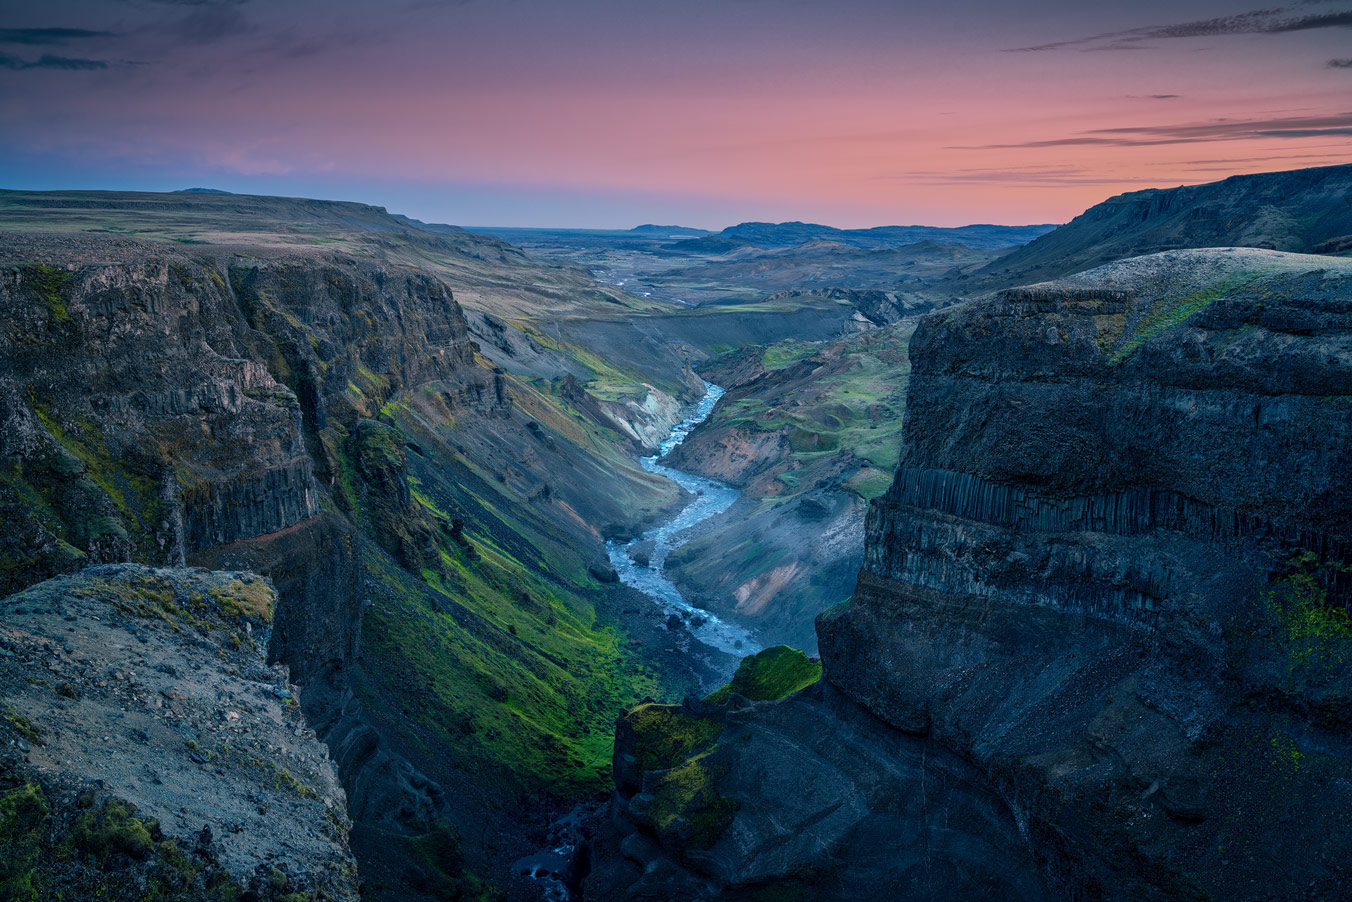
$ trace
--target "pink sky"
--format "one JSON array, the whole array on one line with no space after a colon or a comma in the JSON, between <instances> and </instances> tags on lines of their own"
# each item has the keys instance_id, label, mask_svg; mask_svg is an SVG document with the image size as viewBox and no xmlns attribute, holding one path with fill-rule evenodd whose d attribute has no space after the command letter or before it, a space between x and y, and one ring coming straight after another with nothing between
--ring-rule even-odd
<instances>
[{"instance_id":1,"label":"pink sky","mask_svg":"<svg viewBox=\"0 0 1352 902\"><path fill-rule=\"evenodd\" d=\"M627 226L654 219L715 228L745 219L804 219L851 227L894 223L1057 222L1121 190L1207 181L1238 173L1352 161L1352 0L1298 3L1277 10L1214 2L1140 3L1129 10L1066 2L912 4L866 0L828 5L777 0L412 2L402 5L294 0L287 3L55 0L8 9L0 36L0 186L174 188L202 183L231 190L338 197L375 202L423 219L485 225Z\"/></svg>"}]
</instances>

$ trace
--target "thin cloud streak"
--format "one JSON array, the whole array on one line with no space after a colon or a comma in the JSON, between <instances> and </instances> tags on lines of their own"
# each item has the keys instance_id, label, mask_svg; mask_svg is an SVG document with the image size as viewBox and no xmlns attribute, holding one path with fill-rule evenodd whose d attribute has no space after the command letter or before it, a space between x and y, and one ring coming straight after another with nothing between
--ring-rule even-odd
<instances>
[{"instance_id":1,"label":"thin cloud streak","mask_svg":"<svg viewBox=\"0 0 1352 902\"><path fill-rule=\"evenodd\" d=\"M75 28L51 27L47 28L0 28L0 43L34 46L63 45L71 41L89 39L115 37L115 32Z\"/></svg>"},{"instance_id":2,"label":"thin cloud streak","mask_svg":"<svg viewBox=\"0 0 1352 902\"><path fill-rule=\"evenodd\" d=\"M71 58L45 54L36 60L26 60L0 51L0 68L12 70L23 70L42 69L72 71L108 70L109 65L106 61L90 59Z\"/></svg>"},{"instance_id":3,"label":"thin cloud streak","mask_svg":"<svg viewBox=\"0 0 1352 902\"><path fill-rule=\"evenodd\" d=\"M1352 10L1292 16L1295 7L1286 7L1181 23L1143 27L1088 36L1081 38L1008 49L1007 52L1038 52L1070 49L1089 50L1111 50L1142 49L1148 41L1188 38L1245 35L1272 35L1332 28L1352 28Z\"/></svg>"},{"instance_id":4,"label":"thin cloud streak","mask_svg":"<svg viewBox=\"0 0 1352 902\"><path fill-rule=\"evenodd\" d=\"M1010 143L967 146L953 146L948 149L983 150L1088 146L1135 147L1229 141L1257 138L1306 138L1352 134L1352 112L1330 116L1314 117L1291 117L1279 119L1226 121L1187 125L1139 126L1093 129L1071 137Z\"/></svg>"}]
</instances>

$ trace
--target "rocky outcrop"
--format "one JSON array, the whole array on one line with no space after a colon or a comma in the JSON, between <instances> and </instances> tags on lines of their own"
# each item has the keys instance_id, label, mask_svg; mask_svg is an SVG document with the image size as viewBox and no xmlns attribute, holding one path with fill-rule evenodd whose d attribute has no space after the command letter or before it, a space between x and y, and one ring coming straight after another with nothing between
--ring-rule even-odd
<instances>
[{"instance_id":1,"label":"rocky outcrop","mask_svg":"<svg viewBox=\"0 0 1352 902\"><path fill-rule=\"evenodd\" d=\"M0 758L0 810L5 810L4 852L5 888L12 898L57 898L82 893L101 898L208 898L251 891L253 898L357 899L356 864L348 847L345 797L333 763L300 712L286 666L266 664L265 649L276 599L270 586L254 574L106 565L40 584L1 601L0 682L6 702Z\"/></svg>"},{"instance_id":2,"label":"rocky outcrop","mask_svg":"<svg viewBox=\"0 0 1352 902\"><path fill-rule=\"evenodd\" d=\"M46 238L39 253L21 236L9 236L11 256L66 259L68 269L40 263L0 269L0 300L6 319L0 338L0 415L8 425L0 439L0 501L9 522L0 549L0 578L12 589L84 564L120 560L252 569L272 577L280 596L269 652L306 685L305 710L342 752L342 777L363 804L374 797L384 813L412 812L412 827L426 829L436 817L423 810L440 791L388 749L362 720L343 675L355 664L362 617L361 536L355 527L366 526L414 568L427 561L427 518L414 515L404 470L403 441L370 417L399 392L431 381L448 386L442 403L489 409L511 406L493 373L477 366L463 316L442 283L430 277L337 257L186 257L161 248L125 243L102 245ZM354 470L353 494L332 489ZM354 735L369 752L351 755ZM326 488L338 502L322 510Z\"/></svg>"},{"instance_id":3,"label":"rocky outcrop","mask_svg":"<svg viewBox=\"0 0 1352 902\"><path fill-rule=\"evenodd\" d=\"M614 763L617 792L609 821L599 833L585 890L587 899L757 899L782 897L827 900L871 898L942 898L1036 900L1045 898L1033 858L1007 805L983 786L980 774L953 754L896 731L818 679L822 668L794 650L778 645L745 660L730 684L702 701L690 700L683 706L644 705L630 712L618 723Z\"/></svg>"}]
</instances>

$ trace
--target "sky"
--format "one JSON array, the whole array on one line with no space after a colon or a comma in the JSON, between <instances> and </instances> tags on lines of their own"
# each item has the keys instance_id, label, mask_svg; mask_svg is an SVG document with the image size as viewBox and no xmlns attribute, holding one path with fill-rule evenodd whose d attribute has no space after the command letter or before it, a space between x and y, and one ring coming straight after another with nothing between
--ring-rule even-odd
<instances>
[{"instance_id":1,"label":"sky","mask_svg":"<svg viewBox=\"0 0 1352 902\"><path fill-rule=\"evenodd\" d=\"M170 190L189 187L363 201L429 221L466 225L625 228L647 222L716 228L747 220L806 220L841 226L1062 222L1109 196L1130 190L1205 182L1235 174L1352 162L1352 0L1289 0L1281 6L1189 0L1102 4L1075 0L910 2L906 0L398 0L0 0L0 188Z\"/></svg>"}]
</instances>

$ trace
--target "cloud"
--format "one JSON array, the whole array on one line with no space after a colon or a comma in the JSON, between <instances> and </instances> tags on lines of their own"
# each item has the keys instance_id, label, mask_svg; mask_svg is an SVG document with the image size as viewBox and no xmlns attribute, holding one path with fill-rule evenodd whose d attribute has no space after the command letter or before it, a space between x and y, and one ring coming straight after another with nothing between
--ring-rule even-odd
<instances>
[{"instance_id":1,"label":"cloud","mask_svg":"<svg viewBox=\"0 0 1352 902\"><path fill-rule=\"evenodd\" d=\"M1341 68L1352 69L1352 58L1342 58L1338 59L1332 59L1327 62L1326 66L1329 68Z\"/></svg>"},{"instance_id":2,"label":"cloud","mask_svg":"<svg viewBox=\"0 0 1352 902\"><path fill-rule=\"evenodd\" d=\"M258 28L246 18L238 8L242 4L235 2L210 3L188 2L181 0L166 0L176 5L191 6L193 11L172 24L168 30L174 37L191 44L209 44L255 32Z\"/></svg>"},{"instance_id":3,"label":"cloud","mask_svg":"<svg viewBox=\"0 0 1352 902\"><path fill-rule=\"evenodd\" d=\"M1017 143L956 147L950 149L1012 149L1069 146L1113 146L1126 147L1200 143L1258 138L1286 138L1337 137L1352 135L1352 112L1326 116L1292 117L1246 120L1223 119L1193 124L1110 128L1090 130L1071 137Z\"/></svg>"},{"instance_id":4,"label":"cloud","mask_svg":"<svg viewBox=\"0 0 1352 902\"><path fill-rule=\"evenodd\" d=\"M97 31L84 29L52 27L54 28L0 28L0 43L17 44L33 46L40 45L61 45L73 40L112 37L114 33L106 31Z\"/></svg>"},{"instance_id":5,"label":"cloud","mask_svg":"<svg viewBox=\"0 0 1352 902\"><path fill-rule=\"evenodd\" d=\"M0 51L0 68L14 70L47 69L73 71L103 70L109 68L109 64L101 60L73 58L45 54L36 60L26 60Z\"/></svg>"},{"instance_id":6,"label":"cloud","mask_svg":"<svg viewBox=\"0 0 1352 902\"><path fill-rule=\"evenodd\" d=\"M1315 13L1295 13L1298 7L1311 5L1303 3L1296 6L1261 10L1234 15L1174 24L1147 26L1121 31L1104 33L1075 39L1009 49L1007 52L1032 52L1071 49L1084 51L1146 49L1149 41L1185 38L1242 35L1278 34L1332 28L1352 28L1352 10Z\"/></svg>"}]
</instances>

